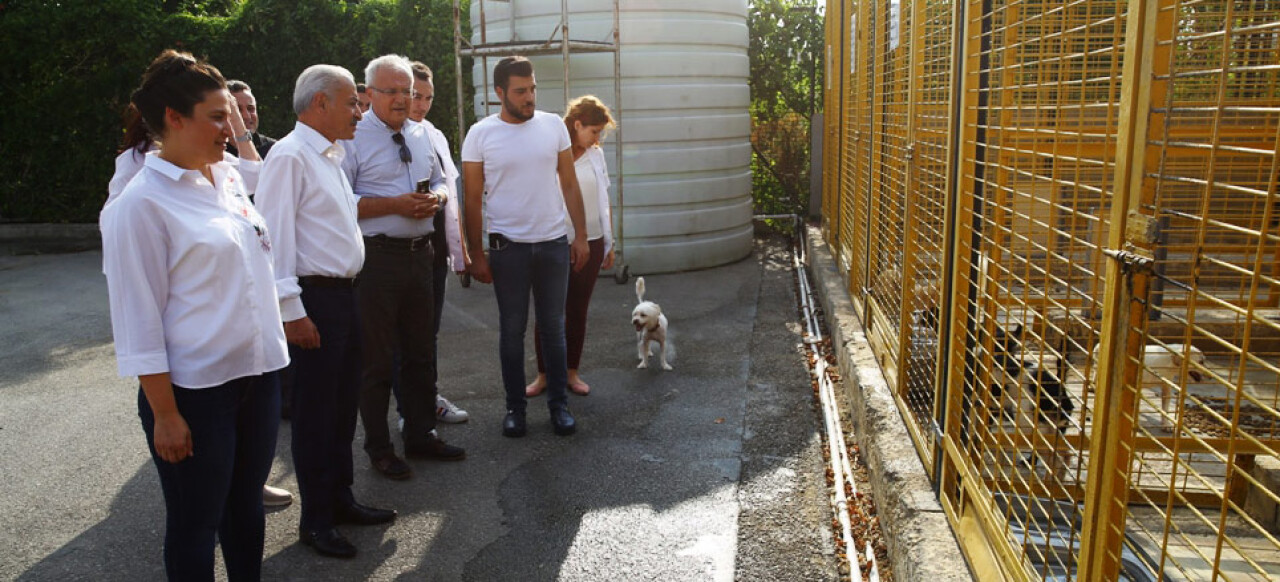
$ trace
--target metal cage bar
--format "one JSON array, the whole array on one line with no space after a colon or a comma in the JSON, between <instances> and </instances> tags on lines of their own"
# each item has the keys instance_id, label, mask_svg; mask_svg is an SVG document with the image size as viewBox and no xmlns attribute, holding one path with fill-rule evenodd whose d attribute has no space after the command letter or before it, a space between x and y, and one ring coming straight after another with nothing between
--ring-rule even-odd
<instances>
[{"instance_id":1,"label":"metal cage bar","mask_svg":"<svg viewBox=\"0 0 1280 582\"><path fill-rule=\"evenodd\" d=\"M879 362L974 568L1004 579L1146 579L1265 580L1280 577L1280 138L1280 0L847 0L828 8L828 69L826 133L839 147L830 148L824 190L824 224Z\"/></svg>"}]
</instances>

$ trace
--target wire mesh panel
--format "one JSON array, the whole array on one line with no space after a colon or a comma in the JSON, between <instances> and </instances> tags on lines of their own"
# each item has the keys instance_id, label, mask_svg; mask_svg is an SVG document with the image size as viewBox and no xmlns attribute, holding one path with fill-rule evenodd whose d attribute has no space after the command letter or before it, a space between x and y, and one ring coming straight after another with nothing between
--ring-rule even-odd
<instances>
[{"instance_id":1,"label":"wire mesh panel","mask_svg":"<svg viewBox=\"0 0 1280 582\"><path fill-rule=\"evenodd\" d=\"M960 463L970 464L966 472L982 482L965 487L1000 523L987 525L1006 543L1020 575L1036 579L1074 579L1080 540L1080 501L1083 488L1092 402L1087 386L1089 352L1097 341L1095 316L1099 315L1101 242L1105 241L1119 108L1120 70L1124 46L1123 3L1055 0L992 0L969 3L968 45L980 51L974 78L970 81L971 147L960 161L964 194L974 197L971 208L958 219L968 224L971 269L961 274L958 292L963 293L964 366Z\"/></svg>"},{"instance_id":2,"label":"wire mesh panel","mask_svg":"<svg viewBox=\"0 0 1280 582\"><path fill-rule=\"evenodd\" d=\"M1156 26L1157 56L1152 81L1163 93L1153 96L1143 191L1143 213L1151 216L1157 247L1145 318L1133 330L1142 340L1127 363L1137 370L1125 388L1135 395L1135 458L1130 479L1128 531L1155 560L1150 569L1199 580L1272 580L1280 577L1280 524L1276 510L1280 478L1280 329L1276 287L1280 211L1277 207L1277 135L1280 125L1280 1L1216 1L1164 2Z\"/></svg>"},{"instance_id":3,"label":"wire mesh panel","mask_svg":"<svg viewBox=\"0 0 1280 582\"><path fill-rule=\"evenodd\" d=\"M821 211L825 226L831 232L839 232L840 208L840 164L843 150L842 131L844 126L843 115L844 85L847 81L847 67L843 64L848 52L843 49L845 36L844 1L828 4L824 26L824 65L823 118L822 197Z\"/></svg>"},{"instance_id":4,"label":"wire mesh panel","mask_svg":"<svg viewBox=\"0 0 1280 582\"><path fill-rule=\"evenodd\" d=\"M911 15L904 30L911 54L907 160L905 198L903 313L900 367L903 371L900 393L927 468L932 469L936 445L935 421L939 399L936 379L939 361L939 332L947 190L952 79L952 3L944 0L916 0L910 4Z\"/></svg>"},{"instance_id":5,"label":"wire mesh panel","mask_svg":"<svg viewBox=\"0 0 1280 582\"><path fill-rule=\"evenodd\" d=\"M1280 580L1280 159L1280 0L847 0L841 7L843 84L838 86L840 136L838 186L823 207L839 211L838 226L829 231L874 350L969 556L993 556L995 577L1019 580Z\"/></svg>"},{"instance_id":6,"label":"wire mesh panel","mask_svg":"<svg viewBox=\"0 0 1280 582\"><path fill-rule=\"evenodd\" d=\"M870 130L870 109L869 70L864 64L871 53L867 45L870 34L866 28L869 0L847 0L846 7L848 16L847 21L848 79L843 109L845 126L841 168L841 224L838 236L842 266L849 272L849 286L856 308L862 309L861 290L866 280L866 244L867 222L866 200L868 172L866 138Z\"/></svg>"},{"instance_id":7,"label":"wire mesh panel","mask_svg":"<svg viewBox=\"0 0 1280 582\"><path fill-rule=\"evenodd\" d=\"M869 339L879 348L880 362L890 386L902 387L900 337L903 322L902 297L904 284L908 284L906 258L916 251L905 247L905 219L908 107L908 94L910 75L910 54L904 37L910 28L908 11L912 0L882 0L870 3L874 14L876 36L871 46L874 56L872 73L873 83L869 215L868 235L870 274L867 284L867 329Z\"/></svg>"}]
</instances>

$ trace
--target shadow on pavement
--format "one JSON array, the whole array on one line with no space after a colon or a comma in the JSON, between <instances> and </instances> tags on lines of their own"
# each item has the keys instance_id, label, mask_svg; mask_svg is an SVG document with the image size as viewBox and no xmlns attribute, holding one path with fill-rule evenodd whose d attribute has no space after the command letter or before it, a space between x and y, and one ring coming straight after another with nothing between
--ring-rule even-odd
<instances>
[{"instance_id":1,"label":"shadow on pavement","mask_svg":"<svg viewBox=\"0 0 1280 582\"><path fill-rule=\"evenodd\" d=\"M371 470L361 447L362 429L353 447L358 501L399 510L399 519L389 527L341 528L361 551L354 561L323 559L297 543L297 505L269 514L264 580L724 580L760 572L754 579L829 579L834 571L820 454L816 448L817 422L802 354L791 273L785 268L786 249L774 240L745 261L704 271L646 277L649 298L661 304L671 321L674 371L636 369L635 333L628 318L635 303L634 279L622 286L602 276L593 297L582 374L593 387L590 397L570 396L580 426L578 434L565 438L552 435L543 397L529 401L529 437L504 439L498 430L504 410L497 354L497 313L491 287L477 284L463 289L451 278L440 348L440 392L470 412L471 422L438 428L444 438L467 449L469 459L458 464L410 460L415 475L407 482L389 482ZM81 531L58 533L74 537L23 571L19 580L108 579L162 579L163 506L153 467L148 462L123 481L106 518ZM271 483L297 492L289 457L289 425L284 422ZM781 523L798 532L772 538L767 530ZM530 378L534 369L531 334L526 348ZM135 391L112 391L110 398L134 398ZM143 446L138 432L120 447ZM80 277L101 276L81 264ZM763 555L738 556L741 547Z\"/></svg>"}]
</instances>

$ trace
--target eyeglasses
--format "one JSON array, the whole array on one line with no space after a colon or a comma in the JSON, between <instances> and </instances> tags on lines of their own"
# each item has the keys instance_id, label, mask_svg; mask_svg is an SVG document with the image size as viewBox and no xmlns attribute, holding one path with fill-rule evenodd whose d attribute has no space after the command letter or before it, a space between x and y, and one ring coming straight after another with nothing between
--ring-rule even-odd
<instances>
[{"instance_id":1,"label":"eyeglasses","mask_svg":"<svg viewBox=\"0 0 1280 582\"><path fill-rule=\"evenodd\" d=\"M400 158L404 163L408 164L412 163L412 156L411 152L407 146L404 136L400 133L393 133L391 136L392 140L400 147L399 152Z\"/></svg>"},{"instance_id":2,"label":"eyeglasses","mask_svg":"<svg viewBox=\"0 0 1280 582\"><path fill-rule=\"evenodd\" d=\"M415 95L411 88L401 89L384 89L369 86L368 89L382 94L392 96L399 95L404 97L411 98Z\"/></svg>"}]
</instances>

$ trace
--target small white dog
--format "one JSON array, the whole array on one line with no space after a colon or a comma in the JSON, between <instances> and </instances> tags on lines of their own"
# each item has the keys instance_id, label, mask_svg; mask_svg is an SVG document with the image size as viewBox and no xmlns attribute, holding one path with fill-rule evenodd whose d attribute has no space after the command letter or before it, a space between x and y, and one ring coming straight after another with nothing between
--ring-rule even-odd
<instances>
[{"instance_id":1,"label":"small white dog","mask_svg":"<svg viewBox=\"0 0 1280 582\"><path fill-rule=\"evenodd\" d=\"M1177 413L1170 407L1173 396L1171 383L1184 389L1188 386L1188 379L1197 383L1203 381L1203 376L1197 367L1206 367L1206 358L1203 352L1194 345L1174 344L1161 345L1157 344L1144 345L1143 360L1143 374L1141 384L1142 389L1158 389L1161 397L1161 410L1168 413ZM1185 376L1180 376L1184 360L1184 354L1191 359ZM1093 360L1097 366L1099 345L1093 350ZM1164 424L1171 424L1167 418L1162 418Z\"/></svg>"},{"instance_id":2,"label":"small white dog","mask_svg":"<svg viewBox=\"0 0 1280 582\"><path fill-rule=\"evenodd\" d=\"M663 370L673 370L672 366L668 364L666 353L666 343L668 322L659 305L653 302L644 300L645 290L645 282L643 277L638 277L636 283L636 289L638 304L633 310L632 322L637 332L638 342L638 354L640 361L637 368L647 368L651 342L657 343L659 357Z\"/></svg>"}]
</instances>

